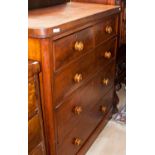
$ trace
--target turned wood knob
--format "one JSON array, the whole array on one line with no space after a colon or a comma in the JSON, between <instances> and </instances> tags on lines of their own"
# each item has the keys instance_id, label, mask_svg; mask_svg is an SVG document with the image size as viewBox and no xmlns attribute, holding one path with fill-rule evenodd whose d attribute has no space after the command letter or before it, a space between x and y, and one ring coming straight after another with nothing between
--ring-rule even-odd
<instances>
[{"instance_id":1,"label":"turned wood knob","mask_svg":"<svg viewBox=\"0 0 155 155\"><path fill-rule=\"evenodd\" d=\"M82 142L83 141L79 138L75 138L74 141L74 145L80 146Z\"/></svg>"},{"instance_id":2,"label":"turned wood knob","mask_svg":"<svg viewBox=\"0 0 155 155\"><path fill-rule=\"evenodd\" d=\"M111 52L109 51L110 52L106 51L104 55L105 58L110 59L111 57Z\"/></svg>"},{"instance_id":3,"label":"turned wood knob","mask_svg":"<svg viewBox=\"0 0 155 155\"><path fill-rule=\"evenodd\" d=\"M84 43L81 41L76 41L74 47L75 50L78 51L82 51L84 48Z\"/></svg>"},{"instance_id":4,"label":"turned wood knob","mask_svg":"<svg viewBox=\"0 0 155 155\"><path fill-rule=\"evenodd\" d=\"M82 111L82 107L80 106L75 106L73 110L73 112L77 115L79 115Z\"/></svg>"},{"instance_id":5,"label":"turned wood knob","mask_svg":"<svg viewBox=\"0 0 155 155\"><path fill-rule=\"evenodd\" d=\"M78 74L78 73L74 76L74 80L76 83L80 83L78 82L82 81L82 74Z\"/></svg>"},{"instance_id":6,"label":"turned wood knob","mask_svg":"<svg viewBox=\"0 0 155 155\"><path fill-rule=\"evenodd\" d=\"M113 33L112 32L112 27L110 26L106 26L106 27L105 31L109 34Z\"/></svg>"},{"instance_id":7,"label":"turned wood knob","mask_svg":"<svg viewBox=\"0 0 155 155\"><path fill-rule=\"evenodd\" d=\"M105 105L104 107L103 104L100 108L101 112L104 113L105 113L107 109Z\"/></svg>"},{"instance_id":8,"label":"turned wood knob","mask_svg":"<svg viewBox=\"0 0 155 155\"><path fill-rule=\"evenodd\" d=\"M102 83L104 83L102 84L107 86L109 84L109 80L110 79L107 78L103 79Z\"/></svg>"}]
</instances>

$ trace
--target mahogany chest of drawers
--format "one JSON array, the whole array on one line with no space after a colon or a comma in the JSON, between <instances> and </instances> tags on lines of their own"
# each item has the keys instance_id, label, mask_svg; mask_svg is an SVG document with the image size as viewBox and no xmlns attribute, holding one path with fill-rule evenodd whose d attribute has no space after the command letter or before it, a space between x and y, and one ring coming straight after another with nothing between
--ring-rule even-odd
<instances>
[{"instance_id":1,"label":"mahogany chest of drawers","mask_svg":"<svg viewBox=\"0 0 155 155\"><path fill-rule=\"evenodd\" d=\"M29 12L29 37L28 58L39 61L41 65L40 81L41 93L41 97L43 108L43 115L45 135L47 151L47 155L84 155L97 136L103 128L112 115L114 91L115 65L116 52L118 39L118 29L119 13L120 11L118 6L110 6L99 4L79 3L71 2L63 5L30 11Z\"/></svg>"}]
</instances>

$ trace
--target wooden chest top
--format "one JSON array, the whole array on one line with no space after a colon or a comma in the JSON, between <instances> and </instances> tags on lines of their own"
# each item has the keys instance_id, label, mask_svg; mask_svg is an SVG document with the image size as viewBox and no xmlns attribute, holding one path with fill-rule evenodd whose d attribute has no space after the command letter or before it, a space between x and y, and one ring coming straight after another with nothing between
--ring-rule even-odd
<instances>
[{"instance_id":1,"label":"wooden chest top","mask_svg":"<svg viewBox=\"0 0 155 155\"><path fill-rule=\"evenodd\" d=\"M65 30L63 29L68 29L72 26L77 25L82 25L85 23L92 22L97 19L99 19L108 15L114 14L120 12L119 8L121 7L117 6L99 4L81 3L75 2L70 2L68 3L53 7L51 7L29 11L28 18L29 37L43 38L51 36L55 33L53 29L58 27L59 25L60 30L55 30L58 32L62 32Z\"/></svg>"}]
</instances>

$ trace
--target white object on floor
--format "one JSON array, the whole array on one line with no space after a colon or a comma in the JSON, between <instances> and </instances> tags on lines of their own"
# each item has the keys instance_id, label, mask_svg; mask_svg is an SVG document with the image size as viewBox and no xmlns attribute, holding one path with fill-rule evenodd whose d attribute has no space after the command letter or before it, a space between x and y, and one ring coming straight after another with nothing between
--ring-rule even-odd
<instances>
[{"instance_id":1,"label":"white object on floor","mask_svg":"<svg viewBox=\"0 0 155 155\"><path fill-rule=\"evenodd\" d=\"M99 135L95 142L93 144L90 148L86 154L87 155L125 155L126 149L126 127L119 124L115 122L111 121L109 121L105 128L103 130Z\"/></svg>"},{"instance_id":2,"label":"white object on floor","mask_svg":"<svg viewBox=\"0 0 155 155\"><path fill-rule=\"evenodd\" d=\"M122 84L122 88L118 91L117 90L117 94L119 98L119 103L117 107L119 108L117 109L121 109L126 103L126 88L125 84Z\"/></svg>"}]
</instances>

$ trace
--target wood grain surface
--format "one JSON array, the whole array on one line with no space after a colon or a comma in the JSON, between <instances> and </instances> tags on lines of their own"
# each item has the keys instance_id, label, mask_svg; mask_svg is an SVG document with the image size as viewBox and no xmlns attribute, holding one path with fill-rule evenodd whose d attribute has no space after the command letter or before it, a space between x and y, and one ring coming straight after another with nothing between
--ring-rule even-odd
<instances>
[{"instance_id":1,"label":"wood grain surface","mask_svg":"<svg viewBox=\"0 0 155 155\"><path fill-rule=\"evenodd\" d=\"M63 32L68 29L86 24L89 22L93 22L94 20L101 19L105 16L114 14L120 12L119 7L119 6L106 5L100 4L83 3L73 2L68 2L70 3L63 4L58 6L45 8L32 10L28 12L28 26L29 30L28 31L29 37L43 38L52 36L60 33ZM56 33L55 31L56 28Z\"/></svg>"},{"instance_id":2,"label":"wood grain surface","mask_svg":"<svg viewBox=\"0 0 155 155\"><path fill-rule=\"evenodd\" d=\"M119 6L105 5L101 4L97 4L81 3L71 2L69 3L53 7L51 7L40 9L33 10L29 11L28 16L28 27L31 28L48 28L57 26L66 23L90 16L91 15L100 13L105 12L110 10L113 11L119 8Z\"/></svg>"}]
</instances>

